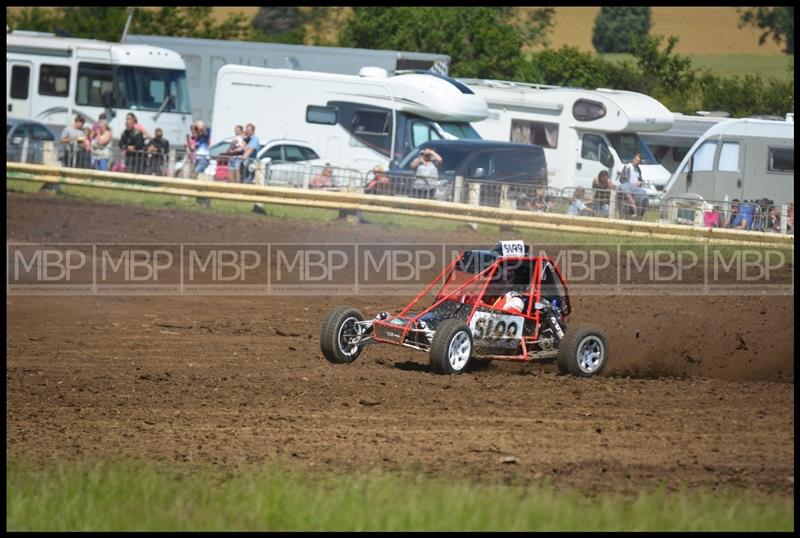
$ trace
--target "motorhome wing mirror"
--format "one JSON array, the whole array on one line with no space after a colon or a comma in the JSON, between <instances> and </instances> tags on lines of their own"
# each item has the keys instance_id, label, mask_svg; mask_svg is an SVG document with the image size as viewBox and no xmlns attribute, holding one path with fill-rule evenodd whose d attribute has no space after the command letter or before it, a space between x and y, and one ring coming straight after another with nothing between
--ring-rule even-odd
<instances>
[{"instance_id":1,"label":"motorhome wing mirror","mask_svg":"<svg viewBox=\"0 0 800 538\"><path fill-rule=\"evenodd\" d=\"M693 177L693 165L694 157L692 156L689 160L688 164L688 168L686 178L686 184L687 190L691 185Z\"/></svg>"},{"instance_id":2,"label":"motorhome wing mirror","mask_svg":"<svg viewBox=\"0 0 800 538\"><path fill-rule=\"evenodd\" d=\"M474 178L478 179L483 178L486 176L486 170L480 167L475 170L474 174Z\"/></svg>"},{"instance_id":3,"label":"motorhome wing mirror","mask_svg":"<svg viewBox=\"0 0 800 538\"><path fill-rule=\"evenodd\" d=\"M601 161L603 165L609 168L613 167L614 163L614 162L613 158L609 152L602 152L602 161Z\"/></svg>"},{"instance_id":4,"label":"motorhome wing mirror","mask_svg":"<svg viewBox=\"0 0 800 538\"><path fill-rule=\"evenodd\" d=\"M12 144L15 145L21 145L22 143L23 138L21 137L13 137L12 140Z\"/></svg>"},{"instance_id":5,"label":"motorhome wing mirror","mask_svg":"<svg viewBox=\"0 0 800 538\"><path fill-rule=\"evenodd\" d=\"M397 168L399 165L399 161L398 159L394 159L389 163L389 167L392 168Z\"/></svg>"}]
</instances>

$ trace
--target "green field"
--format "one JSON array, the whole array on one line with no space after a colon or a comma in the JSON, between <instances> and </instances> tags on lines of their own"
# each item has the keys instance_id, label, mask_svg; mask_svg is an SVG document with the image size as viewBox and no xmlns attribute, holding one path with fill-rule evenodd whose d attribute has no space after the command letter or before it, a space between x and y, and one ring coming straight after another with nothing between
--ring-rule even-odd
<instances>
[{"instance_id":1,"label":"green field","mask_svg":"<svg viewBox=\"0 0 800 538\"><path fill-rule=\"evenodd\" d=\"M146 530L595 530L793 530L793 501L787 498L771 498L744 492L683 492L651 491L632 496L605 493L592 497L573 492L557 491L550 487L477 483L464 478L431 478L409 472L395 473L375 472L355 474L287 470L277 467L253 468L225 471L203 468L180 470L167 465L135 461L51 464L47 467L32 467L13 461L7 467L7 530L99 531Z\"/></svg>"},{"instance_id":2,"label":"green field","mask_svg":"<svg viewBox=\"0 0 800 538\"><path fill-rule=\"evenodd\" d=\"M773 77L781 79L788 79L793 77L793 71L788 70L793 57L785 54L764 55L752 54L686 54L691 58L693 67L704 69L710 69L713 74L723 76L739 76L759 74L766 78ZM633 56L629 54L619 53L610 53L599 55L608 60L618 62L625 60L634 61Z\"/></svg>"}]
</instances>

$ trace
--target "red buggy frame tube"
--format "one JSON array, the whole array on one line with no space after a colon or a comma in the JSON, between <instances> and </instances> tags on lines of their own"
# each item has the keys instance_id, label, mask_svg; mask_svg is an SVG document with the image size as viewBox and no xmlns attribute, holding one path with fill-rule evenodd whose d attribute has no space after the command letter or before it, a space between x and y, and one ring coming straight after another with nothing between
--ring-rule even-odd
<instances>
[{"instance_id":1,"label":"red buggy frame tube","mask_svg":"<svg viewBox=\"0 0 800 538\"><path fill-rule=\"evenodd\" d=\"M448 273L452 271L456 264L461 258L463 255L462 251L450 264L420 293L398 314L398 317L403 316L426 294Z\"/></svg>"},{"instance_id":2,"label":"red buggy frame tube","mask_svg":"<svg viewBox=\"0 0 800 538\"><path fill-rule=\"evenodd\" d=\"M469 324L477 309L481 301L484 296L489 284L494 276L497 270L499 264L496 260L489 269L491 269L491 272L484 285L479 295L478 294L479 299L475 301L475 304L468 317L466 321L468 325Z\"/></svg>"}]
</instances>

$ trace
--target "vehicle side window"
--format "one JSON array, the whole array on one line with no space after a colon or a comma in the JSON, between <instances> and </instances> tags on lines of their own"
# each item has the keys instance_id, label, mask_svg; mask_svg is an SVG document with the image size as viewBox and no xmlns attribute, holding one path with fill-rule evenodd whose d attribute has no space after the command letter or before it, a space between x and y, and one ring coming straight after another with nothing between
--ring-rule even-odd
<instances>
[{"instance_id":1,"label":"vehicle side window","mask_svg":"<svg viewBox=\"0 0 800 538\"><path fill-rule=\"evenodd\" d=\"M55 139L54 135L47 129L43 126L38 124L30 124L31 133L33 139L43 141L51 141Z\"/></svg>"},{"instance_id":2,"label":"vehicle side window","mask_svg":"<svg viewBox=\"0 0 800 538\"><path fill-rule=\"evenodd\" d=\"M76 103L80 105L100 107L104 107L103 95L107 93L110 95L113 94L113 75L111 66L107 64L99 64L80 62L78 68L78 79L77 86Z\"/></svg>"},{"instance_id":3,"label":"vehicle side window","mask_svg":"<svg viewBox=\"0 0 800 538\"><path fill-rule=\"evenodd\" d=\"M290 145L284 146L285 156L285 160L291 162L297 162L305 160L301 147Z\"/></svg>"},{"instance_id":4,"label":"vehicle side window","mask_svg":"<svg viewBox=\"0 0 800 538\"><path fill-rule=\"evenodd\" d=\"M509 178L532 178L538 174L536 158L532 151L525 151L513 150L511 151L505 151L498 154L493 175L498 177Z\"/></svg>"},{"instance_id":5,"label":"vehicle side window","mask_svg":"<svg viewBox=\"0 0 800 538\"><path fill-rule=\"evenodd\" d=\"M28 98L29 92L30 70L28 66L15 65L12 67L11 80L11 86L10 97L13 99L17 99L24 100Z\"/></svg>"},{"instance_id":6,"label":"vehicle side window","mask_svg":"<svg viewBox=\"0 0 800 538\"><path fill-rule=\"evenodd\" d=\"M490 152L485 152L475 156L471 161L467 169L467 177L471 178L475 177L476 172L479 167L485 170L485 177L490 177L493 173L494 155Z\"/></svg>"},{"instance_id":7,"label":"vehicle side window","mask_svg":"<svg viewBox=\"0 0 800 538\"><path fill-rule=\"evenodd\" d=\"M69 93L69 87L70 67L66 66L42 64L40 68L39 83L39 94L47 96L67 97Z\"/></svg>"},{"instance_id":8,"label":"vehicle side window","mask_svg":"<svg viewBox=\"0 0 800 538\"><path fill-rule=\"evenodd\" d=\"M783 148L775 148L769 147L768 167L768 171L775 172L794 173L794 153L793 149Z\"/></svg>"},{"instance_id":9,"label":"vehicle side window","mask_svg":"<svg viewBox=\"0 0 800 538\"><path fill-rule=\"evenodd\" d=\"M706 141L699 147L692 158L693 160L693 164L692 171L713 171L713 166L714 158L717 146L717 141Z\"/></svg>"},{"instance_id":10,"label":"vehicle side window","mask_svg":"<svg viewBox=\"0 0 800 538\"><path fill-rule=\"evenodd\" d=\"M739 171L739 142L723 142L720 152L718 167L718 171L731 171L735 172Z\"/></svg>"},{"instance_id":11,"label":"vehicle side window","mask_svg":"<svg viewBox=\"0 0 800 538\"><path fill-rule=\"evenodd\" d=\"M559 125L554 123L538 122L513 119L511 125L510 141L513 142L539 145L545 148L557 148Z\"/></svg>"},{"instance_id":12,"label":"vehicle side window","mask_svg":"<svg viewBox=\"0 0 800 538\"><path fill-rule=\"evenodd\" d=\"M20 124L16 125L12 132L12 138L30 138L29 124L25 123Z\"/></svg>"},{"instance_id":13,"label":"vehicle side window","mask_svg":"<svg viewBox=\"0 0 800 538\"><path fill-rule=\"evenodd\" d=\"M581 157L585 159L600 162L607 166L613 165L613 160L609 149L604 139L597 135L589 134L585 134L582 138Z\"/></svg>"},{"instance_id":14,"label":"vehicle side window","mask_svg":"<svg viewBox=\"0 0 800 538\"><path fill-rule=\"evenodd\" d=\"M282 146L274 146L267 150L268 151L264 154L264 158L270 158L274 161L282 161L283 159L281 150Z\"/></svg>"},{"instance_id":15,"label":"vehicle side window","mask_svg":"<svg viewBox=\"0 0 800 538\"><path fill-rule=\"evenodd\" d=\"M309 148L303 147L299 148L302 150L304 156L304 160L313 160L318 159L320 158L318 154L313 150Z\"/></svg>"},{"instance_id":16,"label":"vehicle side window","mask_svg":"<svg viewBox=\"0 0 800 538\"><path fill-rule=\"evenodd\" d=\"M432 140L440 140L441 136L426 123L416 121L412 123L412 143L413 147L417 147L425 142Z\"/></svg>"},{"instance_id":17,"label":"vehicle side window","mask_svg":"<svg viewBox=\"0 0 800 538\"><path fill-rule=\"evenodd\" d=\"M307 123L314 123L328 125L336 125L338 118L338 110L334 107L327 107L310 105L307 107L306 118Z\"/></svg>"}]
</instances>

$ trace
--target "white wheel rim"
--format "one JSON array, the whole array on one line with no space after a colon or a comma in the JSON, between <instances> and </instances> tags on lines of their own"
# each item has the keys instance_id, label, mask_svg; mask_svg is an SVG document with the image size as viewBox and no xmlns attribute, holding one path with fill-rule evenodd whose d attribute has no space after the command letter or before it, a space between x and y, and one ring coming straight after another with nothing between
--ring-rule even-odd
<instances>
[{"instance_id":1,"label":"white wheel rim","mask_svg":"<svg viewBox=\"0 0 800 538\"><path fill-rule=\"evenodd\" d=\"M578 347L578 365L581 371L588 374L595 373L602 365L605 358L605 351L603 343L601 339L594 335L589 335L582 339Z\"/></svg>"},{"instance_id":2,"label":"white wheel rim","mask_svg":"<svg viewBox=\"0 0 800 538\"><path fill-rule=\"evenodd\" d=\"M347 342L352 335L348 333L345 333L345 328L349 326L354 331L354 335L357 336L360 334L361 328L357 323L359 321L356 317L353 316L346 318L340 327L337 340L340 351L345 355L349 357L356 353L360 347L356 344L350 346L348 351Z\"/></svg>"},{"instance_id":3,"label":"white wheel rim","mask_svg":"<svg viewBox=\"0 0 800 538\"><path fill-rule=\"evenodd\" d=\"M464 368L469 358L471 350L471 343L466 331L459 331L451 340L448 353L448 359L451 366L454 370L458 371Z\"/></svg>"}]
</instances>

